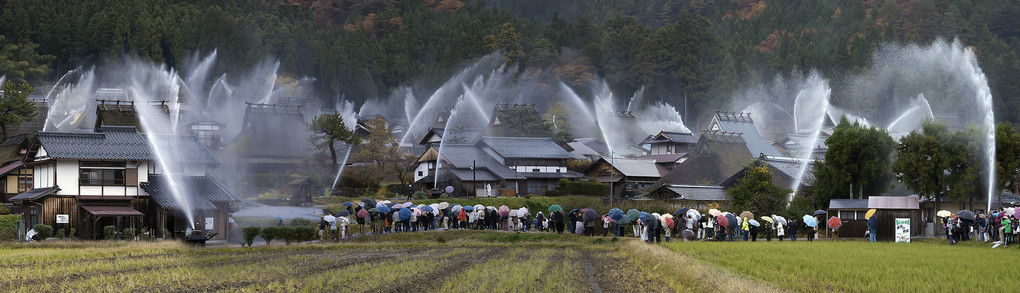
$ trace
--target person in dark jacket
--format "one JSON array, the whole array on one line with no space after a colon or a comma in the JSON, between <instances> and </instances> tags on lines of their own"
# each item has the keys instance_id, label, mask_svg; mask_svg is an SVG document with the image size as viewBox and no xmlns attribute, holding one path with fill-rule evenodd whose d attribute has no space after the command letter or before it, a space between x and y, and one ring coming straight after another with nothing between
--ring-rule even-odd
<instances>
[{"instance_id":1,"label":"person in dark jacket","mask_svg":"<svg viewBox=\"0 0 1020 293\"><path fill-rule=\"evenodd\" d=\"M797 220L791 220L789 223L789 232L791 241L796 241L796 236L799 229L799 224Z\"/></svg>"},{"instance_id":2,"label":"person in dark jacket","mask_svg":"<svg viewBox=\"0 0 1020 293\"><path fill-rule=\"evenodd\" d=\"M564 229L564 217L562 211L558 211L553 213L553 222L554 222L557 233L562 234Z\"/></svg>"},{"instance_id":3,"label":"person in dark jacket","mask_svg":"<svg viewBox=\"0 0 1020 293\"><path fill-rule=\"evenodd\" d=\"M759 231L759 227L752 225L750 225L749 230L749 232L751 239L752 242L756 242L757 235Z\"/></svg>"}]
</instances>

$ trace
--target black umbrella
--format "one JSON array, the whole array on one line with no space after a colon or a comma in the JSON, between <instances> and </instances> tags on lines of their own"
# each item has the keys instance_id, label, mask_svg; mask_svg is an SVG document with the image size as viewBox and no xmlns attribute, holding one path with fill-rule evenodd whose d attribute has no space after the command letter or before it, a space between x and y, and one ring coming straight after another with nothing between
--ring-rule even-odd
<instances>
[{"instance_id":1,"label":"black umbrella","mask_svg":"<svg viewBox=\"0 0 1020 293\"><path fill-rule=\"evenodd\" d=\"M691 241L695 240L696 236L694 232L693 231L689 229L686 229L682 231L682 237L687 240L690 241Z\"/></svg>"},{"instance_id":2,"label":"black umbrella","mask_svg":"<svg viewBox=\"0 0 1020 293\"><path fill-rule=\"evenodd\" d=\"M680 208L675 211L674 210L673 216L677 218L683 218L686 214L689 209L690 208Z\"/></svg>"},{"instance_id":3,"label":"black umbrella","mask_svg":"<svg viewBox=\"0 0 1020 293\"><path fill-rule=\"evenodd\" d=\"M957 212L957 216L960 218L972 221L976 220L976 217L974 213L970 211L966 210L961 210Z\"/></svg>"},{"instance_id":4,"label":"black umbrella","mask_svg":"<svg viewBox=\"0 0 1020 293\"><path fill-rule=\"evenodd\" d=\"M374 199L366 198L361 201L365 204L365 208L368 209L376 207L376 202Z\"/></svg>"},{"instance_id":5,"label":"black umbrella","mask_svg":"<svg viewBox=\"0 0 1020 293\"><path fill-rule=\"evenodd\" d=\"M826 211L822 210L816 210L813 214L814 216L823 215L827 213Z\"/></svg>"},{"instance_id":6,"label":"black umbrella","mask_svg":"<svg viewBox=\"0 0 1020 293\"><path fill-rule=\"evenodd\" d=\"M871 216L873 217L869 218L866 224L868 228L873 229L877 229L879 225L878 221L876 216Z\"/></svg>"},{"instance_id":7,"label":"black umbrella","mask_svg":"<svg viewBox=\"0 0 1020 293\"><path fill-rule=\"evenodd\" d=\"M599 218L598 213L594 210L590 208L586 208L582 210L583 212L583 220L584 222L588 222L597 221Z\"/></svg>"},{"instance_id":8,"label":"black umbrella","mask_svg":"<svg viewBox=\"0 0 1020 293\"><path fill-rule=\"evenodd\" d=\"M350 214L350 212L346 210L343 210L338 213L341 216L349 216Z\"/></svg>"}]
</instances>

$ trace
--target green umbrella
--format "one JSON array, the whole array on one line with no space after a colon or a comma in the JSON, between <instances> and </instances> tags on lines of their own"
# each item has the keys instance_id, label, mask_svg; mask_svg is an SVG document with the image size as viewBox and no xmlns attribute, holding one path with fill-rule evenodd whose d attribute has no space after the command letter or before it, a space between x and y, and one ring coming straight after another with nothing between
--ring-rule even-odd
<instances>
[{"instance_id":1,"label":"green umbrella","mask_svg":"<svg viewBox=\"0 0 1020 293\"><path fill-rule=\"evenodd\" d=\"M631 209L627 211L626 214L630 220L634 220L639 219L640 214L641 212L636 209Z\"/></svg>"},{"instance_id":2,"label":"green umbrella","mask_svg":"<svg viewBox=\"0 0 1020 293\"><path fill-rule=\"evenodd\" d=\"M556 204L552 204L554 205L549 206L548 210L551 212L563 211L563 209L560 205Z\"/></svg>"}]
</instances>

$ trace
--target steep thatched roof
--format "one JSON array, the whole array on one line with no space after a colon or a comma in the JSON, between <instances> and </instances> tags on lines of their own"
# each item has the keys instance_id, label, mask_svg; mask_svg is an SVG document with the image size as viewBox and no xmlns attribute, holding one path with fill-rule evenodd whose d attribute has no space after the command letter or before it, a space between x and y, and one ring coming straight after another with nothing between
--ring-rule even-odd
<instances>
[{"instance_id":1,"label":"steep thatched roof","mask_svg":"<svg viewBox=\"0 0 1020 293\"><path fill-rule=\"evenodd\" d=\"M698 143L689 159L679 165L651 186L651 190L666 185L718 185L734 174L743 169L745 164L751 162L754 158L746 148L745 143L740 135L718 132L707 132L700 137Z\"/></svg>"}]
</instances>

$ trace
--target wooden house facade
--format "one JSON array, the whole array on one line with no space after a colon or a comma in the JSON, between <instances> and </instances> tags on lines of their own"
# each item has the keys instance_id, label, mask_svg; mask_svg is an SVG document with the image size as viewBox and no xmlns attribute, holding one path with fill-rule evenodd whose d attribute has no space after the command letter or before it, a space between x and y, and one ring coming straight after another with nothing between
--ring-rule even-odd
<instances>
[{"instance_id":1,"label":"wooden house facade","mask_svg":"<svg viewBox=\"0 0 1020 293\"><path fill-rule=\"evenodd\" d=\"M67 231L75 228L78 237L88 239L102 238L104 226L115 226L119 231L125 228L153 229L159 237L171 237L162 233L163 228L176 233L190 224L184 220L185 210L177 204L172 192L164 168L156 164L148 136L158 134L144 134L129 126L100 126L97 132L39 132L27 152L25 165L33 170L32 189L14 196L11 201L20 206L23 219L29 228L37 224L44 224ZM236 197L215 179L205 175L206 170L220 163L203 145L192 137L178 138L174 148L175 156L183 159L174 163L181 166L180 174L173 174L180 182L177 194L197 213L195 228L227 235L230 227L224 224L230 212L230 204L237 201Z\"/></svg>"}]
</instances>

